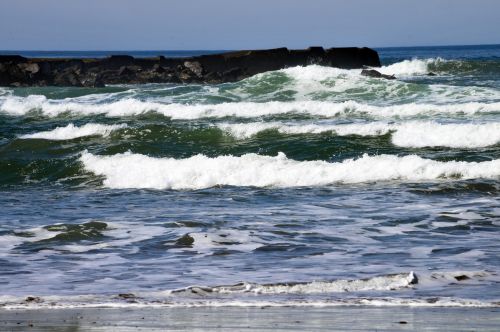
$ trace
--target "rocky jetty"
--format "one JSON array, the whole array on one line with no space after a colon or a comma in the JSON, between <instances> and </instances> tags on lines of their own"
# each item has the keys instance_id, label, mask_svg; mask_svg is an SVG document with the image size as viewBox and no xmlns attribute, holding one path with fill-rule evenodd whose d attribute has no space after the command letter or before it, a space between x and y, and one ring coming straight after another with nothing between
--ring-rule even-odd
<instances>
[{"instance_id":1,"label":"rocky jetty","mask_svg":"<svg viewBox=\"0 0 500 332\"><path fill-rule=\"evenodd\" d=\"M95 59L88 59L26 58L18 55L10 56L0 55L0 86L64 86L87 87L102 87L108 84L180 83L220 83L237 81L259 73L296 66L303 66L313 64L348 69L356 69L366 67L380 67L380 61L377 52L368 48L331 48L326 50L321 47L312 47L302 50L290 50L286 48L240 51L181 58L169 58L162 56L151 58L137 58L127 55L113 55L107 58Z\"/></svg>"}]
</instances>

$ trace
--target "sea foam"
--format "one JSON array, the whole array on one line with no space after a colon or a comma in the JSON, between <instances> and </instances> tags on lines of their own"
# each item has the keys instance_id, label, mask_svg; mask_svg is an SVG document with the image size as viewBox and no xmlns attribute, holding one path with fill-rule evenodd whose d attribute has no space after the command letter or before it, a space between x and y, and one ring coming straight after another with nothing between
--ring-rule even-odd
<instances>
[{"instance_id":1,"label":"sea foam","mask_svg":"<svg viewBox=\"0 0 500 332\"><path fill-rule=\"evenodd\" d=\"M91 136L102 136L106 137L113 131L127 127L127 124L109 125L98 124L92 123L86 124L80 127L75 126L75 125L71 123L64 127L58 127L52 130L48 131L39 132L20 136L21 139L35 139L58 140L69 140L82 137Z\"/></svg>"},{"instance_id":2,"label":"sea foam","mask_svg":"<svg viewBox=\"0 0 500 332\"><path fill-rule=\"evenodd\" d=\"M398 274L381 276L365 279L345 280L323 281L318 281L299 283L260 284L244 282L234 285L228 286L206 287L190 287L183 289L171 291L173 294L178 293L194 293L199 294L203 292L207 294L215 293L224 294L244 293L271 294L313 294L336 293L352 292L373 291L385 291L396 290L404 288L410 288L414 284L418 283L418 279L414 273L412 272L406 274Z\"/></svg>"},{"instance_id":3,"label":"sea foam","mask_svg":"<svg viewBox=\"0 0 500 332\"><path fill-rule=\"evenodd\" d=\"M500 123L472 124L473 123L451 124L438 124L430 122L413 122L400 125L392 135L392 143L398 146L418 148L423 147L433 147L470 148L478 148L490 146L500 143Z\"/></svg>"},{"instance_id":4,"label":"sea foam","mask_svg":"<svg viewBox=\"0 0 500 332\"><path fill-rule=\"evenodd\" d=\"M71 101L50 101L42 96L30 96L25 98L15 97L8 97L0 106L1 111L14 115L25 115L32 111L39 111L46 116L54 117L67 112L78 115L104 114L110 117L133 116L151 112L155 112L170 118L188 120L204 118L221 118L228 117L251 118L288 114L300 114L323 117L334 117L352 115L361 115L379 118L427 116L440 114L453 115L471 115L479 113L495 113L500 112L500 102L484 103L477 102L446 104L442 105L413 103L386 106L365 104L354 101L335 102L323 101L298 101L282 102L278 101L262 102L232 102L209 105L201 104L166 104L158 102L137 100L130 98L108 103L94 103Z\"/></svg>"},{"instance_id":5,"label":"sea foam","mask_svg":"<svg viewBox=\"0 0 500 332\"><path fill-rule=\"evenodd\" d=\"M86 170L104 177L104 185L111 188L191 189L200 189L224 185L235 186L280 187L322 186L337 183L357 183L395 180L408 182L483 178L498 178L500 174L500 159L481 162L465 162L453 161L443 162L427 159L414 155L400 157L392 155L364 156L358 159L349 159L342 162L332 163L324 161L299 161L288 159L282 152L275 156L266 156L255 154L245 154L240 157L232 156L221 156L213 158L202 155L196 155L187 159L155 158L139 154L126 153L109 156L97 156L85 151L80 158Z\"/></svg>"},{"instance_id":6,"label":"sea foam","mask_svg":"<svg viewBox=\"0 0 500 332\"><path fill-rule=\"evenodd\" d=\"M441 58L431 58L427 59L419 59L405 60L390 65L384 66L376 69L385 74L400 76L425 75L429 73L430 71L429 67L432 65L437 65L446 61Z\"/></svg>"},{"instance_id":7,"label":"sea foam","mask_svg":"<svg viewBox=\"0 0 500 332\"><path fill-rule=\"evenodd\" d=\"M364 136L373 136L384 135L392 131L392 144L403 147L432 147L439 146L457 148L477 148L490 146L500 143L500 122L480 124L464 123L444 124L428 121L410 121L398 124L392 123L378 122L343 124L336 125L326 124L291 124L276 122L236 123L221 123L216 126L239 139L245 139L267 130L276 130L283 134L318 134L331 132L339 136L355 135Z\"/></svg>"}]
</instances>

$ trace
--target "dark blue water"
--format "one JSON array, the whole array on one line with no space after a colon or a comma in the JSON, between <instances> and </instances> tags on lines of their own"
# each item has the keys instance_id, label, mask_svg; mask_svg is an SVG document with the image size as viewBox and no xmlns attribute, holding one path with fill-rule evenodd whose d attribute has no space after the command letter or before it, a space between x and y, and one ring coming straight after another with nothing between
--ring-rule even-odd
<instances>
[{"instance_id":1,"label":"dark blue water","mask_svg":"<svg viewBox=\"0 0 500 332\"><path fill-rule=\"evenodd\" d=\"M500 45L466 45L462 46L440 46L418 47L395 47L375 48L383 61L401 61L409 58L408 57L416 58L431 58L440 57L444 59L485 59L500 58ZM21 55L27 57L46 58L62 58L66 57L87 58L100 58L112 55L123 54L131 55L135 57L153 57L162 55L168 57L183 57L213 54L229 51L231 50L120 50L98 51L47 51L25 50L0 50L0 55Z\"/></svg>"},{"instance_id":2,"label":"dark blue water","mask_svg":"<svg viewBox=\"0 0 500 332\"><path fill-rule=\"evenodd\" d=\"M119 305L322 304L369 304L497 306L500 299L498 233L500 225L500 46L386 48L378 50L384 65L379 71L397 76L398 80L390 81L362 77L359 70L344 70L313 65L260 74L240 82L216 85L187 85L163 84L110 86L100 89L47 87L0 89L0 302L8 307L70 305ZM36 57L102 57L116 52L14 52ZM184 56L205 54L209 51L142 51L125 53L137 56ZM24 302L27 295L41 296L41 302ZM133 303L119 293L134 293Z\"/></svg>"}]
</instances>

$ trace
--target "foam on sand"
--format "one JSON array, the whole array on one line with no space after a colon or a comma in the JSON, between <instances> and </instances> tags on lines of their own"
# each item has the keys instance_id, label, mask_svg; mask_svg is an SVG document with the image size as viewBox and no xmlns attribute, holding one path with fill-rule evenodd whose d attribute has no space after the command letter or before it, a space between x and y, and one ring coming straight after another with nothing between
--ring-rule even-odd
<instances>
[{"instance_id":1,"label":"foam on sand","mask_svg":"<svg viewBox=\"0 0 500 332\"><path fill-rule=\"evenodd\" d=\"M196 155L187 159L155 158L139 154L126 153L109 156L98 156L84 151L79 158L86 170L105 177L104 186L112 188L191 189L199 189L225 185L234 186L280 187L322 186L337 183L358 183L382 181L402 181L409 182L484 178L498 178L500 174L500 159L482 162L463 162L455 161L443 162L427 159L414 155L400 157L392 155L364 156L358 159L350 159L335 163L320 161L296 161L288 158L281 152L276 156L266 156L255 154L245 154L240 157L232 156L221 156L213 158L202 155Z\"/></svg>"},{"instance_id":2,"label":"foam on sand","mask_svg":"<svg viewBox=\"0 0 500 332\"><path fill-rule=\"evenodd\" d=\"M20 136L21 139L35 139L58 140L69 140L82 137L91 136L101 136L105 137L110 135L110 133L119 129L125 128L128 126L125 124L111 125L107 125L91 123L86 124L80 127L75 126L75 125L71 123L64 127L58 127L52 130L48 131L39 132Z\"/></svg>"}]
</instances>

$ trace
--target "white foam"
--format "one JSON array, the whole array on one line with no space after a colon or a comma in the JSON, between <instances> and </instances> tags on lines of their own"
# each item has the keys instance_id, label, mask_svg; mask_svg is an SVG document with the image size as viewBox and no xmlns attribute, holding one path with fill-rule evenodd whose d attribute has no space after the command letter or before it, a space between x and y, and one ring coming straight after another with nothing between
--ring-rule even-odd
<instances>
[{"instance_id":1,"label":"white foam","mask_svg":"<svg viewBox=\"0 0 500 332\"><path fill-rule=\"evenodd\" d=\"M20 136L20 138L25 139L35 139L58 140L68 140L77 138L81 137L92 136L102 136L106 137L113 131L127 127L126 124L111 125L107 125L91 123L85 124L84 126L78 127L71 123L64 127L58 127L52 130L48 131L39 132Z\"/></svg>"},{"instance_id":2,"label":"white foam","mask_svg":"<svg viewBox=\"0 0 500 332\"><path fill-rule=\"evenodd\" d=\"M498 178L500 174L500 159L482 162L461 162L455 161L443 162L426 159L413 155L402 157L392 155L364 156L358 159L351 159L336 163L321 161L297 161L289 159L281 152L276 157L253 154L246 154L240 157L230 156L220 156L215 158L199 155L184 159L162 158L155 158L139 154L126 153L109 156L97 156L84 151L80 159L86 170L105 177L104 185L111 188L191 189L200 189L223 185L237 186L278 187L321 186L337 183L357 183L381 181L432 181L448 179Z\"/></svg>"},{"instance_id":3,"label":"white foam","mask_svg":"<svg viewBox=\"0 0 500 332\"><path fill-rule=\"evenodd\" d=\"M61 232L56 232L50 231L42 227L36 227L23 230L22 229L22 233L25 233L29 236L21 236L15 233L0 236L0 256L8 256L9 251L19 245L26 242L32 243L52 238Z\"/></svg>"},{"instance_id":4,"label":"white foam","mask_svg":"<svg viewBox=\"0 0 500 332\"><path fill-rule=\"evenodd\" d=\"M429 59L418 59L406 60L392 64L387 66L383 66L379 68L375 68L379 71L385 74L400 76L424 75L429 73L429 66L434 64L438 64L446 61L440 58L431 58Z\"/></svg>"},{"instance_id":5,"label":"white foam","mask_svg":"<svg viewBox=\"0 0 500 332\"><path fill-rule=\"evenodd\" d=\"M157 102L142 101L134 99L125 99L109 103L92 103L72 101L50 101L42 96L30 96L26 98L9 97L1 104L0 110L13 115L24 115L34 110L40 111L47 116L56 116L68 112L81 115L102 114L113 117L138 115L152 111L174 119L187 119L236 117L247 118L252 118L293 113L325 117L336 117L340 115L349 115L354 114L371 116L377 118L400 117L412 117L421 115L456 114L472 115L478 113L493 113L500 112L500 102L486 103L473 102L469 103L448 104L442 105L412 103L387 106L379 106L364 104L353 101L338 102L318 101L301 101L281 102L275 101L259 103L255 102L242 102L224 103L212 105L197 104L193 105L185 104L165 104Z\"/></svg>"},{"instance_id":6,"label":"white foam","mask_svg":"<svg viewBox=\"0 0 500 332\"><path fill-rule=\"evenodd\" d=\"M339 136L353 135L368 136L372 136L383 135L394 129L395 125L384 123L345 124L343 125L305 124L286 124L278 122L258 122L256 123L240 123L236 124L228 123L223 123L217 124L217 127L227 132L236 138L241 139L245 139L267 130L276 130L281 133L286 134L319 134L329 132L333 132Z\"/></svg>"},{"instance_id":7,"label":"white foam","mask_svg":"<svg viewBox=\"0 0 500 332\"><path fill-rule=\"evenodd\" d=\"M442 124L427 121L423 122L411 121L397 124L381 122L359 123L335 125L327 124L288 124L279 122L233 123L221 123L216 126L229 133L236 138L245 139L267 130L275 130L284 134L318 134L332 132L339 136L353 135L366 136L373 136L384 135L393 130L392 143L402 147L431 147L440 146L456 148L478 148L494 145L500 143L500 123L473 124L469 123L451 124Z\"/></svg>"},{"instance_id":8,"label":"white foam","mask_svg":"<svg viewBox=\"0 0 500 332\"><path fill-rule=\"evenodd\" d=\"M154 300L135 298L131 301L121 300L118 296L110 297L88 295L86 296L54 296L40 297L34 301L26 301L25 298L5 296L0 296L0 303L5 310L48 309L101 308L125 309L138 308L170 308L241 307L245 308L258 307L331 307L347 306L406 307L453 307L476 308L496 308L500 307L499 302L445 297L441 298L403 298L381 297L370 298L366 297L354 298L308 299L262 300L257 298L237 300L211 299L171 301L170 299L166 301L162 298Z\"/></svg>"},{"instance_id":9,"label":"white foam","mask_svg":"<svg viewBox=\"0 0 500 332\"><path fill-rule=\"evenodd\" d=\"M418 148L421 147L435 147L439 146L443 147L460 148L478 148L490 146L500 143L500 123L473 124L469 123L463 124L438 124L430 122L423 122L421 123L413 122L400 125L392 136L392 142L398 146Z\"/></svg>"},{"instance_id":10,"label":"white foam","mask_svg":"<svg viewBox=\"0 0 500 332\"><path fill-rule=\"evenodd\" d=\"M207 288L199 287L190 287L182 291L192 292L193 290L198 294L208 289L210 293L230 294L235 293L245 293L250 292L260 294L314 294L335 293L373 291L377 290L384 291L396 290L410 287L418 281L412 271L408 274L400 274L376 277L368 279L346 280L324 281L316 281L308 283L290 283L262 285L251 283L242 283L230 286L223 286Z\"/></svg>"},{"instance_id":11,"label":"white foam","mask_svg":"<svg viewBox=\"0 0 500 332\"><path fill-rule=\"evenodd\" d=\"M24 296L0 295L0 305L6 309L28 309L45 308L49 309L74 308L97 308L184 307L221 307L228 306L243 307L266 306L280 307L285 306L386 306L435 307L500 307L500 302L494 300L484 301L470 299L443 297L409 297L407 292L404 297L388 297L388 293L398 296L415 287L432 289L443 284L464 283L470 285L480 284L486 278L488 282L499 282L496 276L483 271L456 271L454 272L439 272L416 276L413 272L379 276L363 279L304 282L299 283L263 284L244 282L227 286L192 286L179 289L160 291L135 292L129 296L98 294L74 295L51 295L47 296L32 294L31 300ZM369 292L380 296L368 297L359 292ZM338 294L332 297L331 293Z\"/></svg>"},{"instance_id":12,"label":"white foam","mask_svg":"<svg viewBox=\"0 0 500 332\"><path fill-rule=\"evenodd\" d=\"M212 254L214 249L227 246L232 250L243 252L249 252L262 246L262 243L256 241L255 237L251 233L250 231L242 230L231 230L227 229L219 233L201 232L190 232L189 235L195 240L191 248L199 253ZM183 251L190 250L187 248L182 248Z\"/></svg>"}]
</instances>

